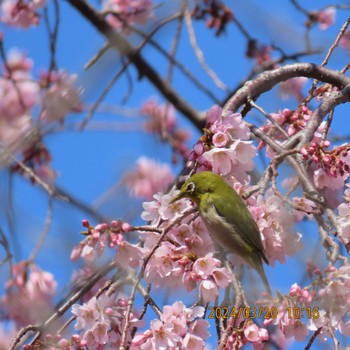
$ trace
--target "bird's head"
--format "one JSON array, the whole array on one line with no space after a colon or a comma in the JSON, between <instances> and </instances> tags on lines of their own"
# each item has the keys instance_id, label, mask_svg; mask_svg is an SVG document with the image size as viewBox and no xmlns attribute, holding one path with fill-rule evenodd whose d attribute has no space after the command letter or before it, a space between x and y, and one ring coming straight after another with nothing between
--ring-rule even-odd
<instances>
[{"instance_id":1,"label":"bird's head","mask_svg":"<svg viewBox=\"0 0 350 350\"><path fill-rule=\"evenodd\" d=\"M187 198L191 199L198 204L204 194L215 192L217 188L223 180L222 180L220 176L208 171L203 172L199 173L192 176L181 186L180 192L177 196L172 199L170 203L173 203L182 198Z\"/></svg>"}]
</instances>

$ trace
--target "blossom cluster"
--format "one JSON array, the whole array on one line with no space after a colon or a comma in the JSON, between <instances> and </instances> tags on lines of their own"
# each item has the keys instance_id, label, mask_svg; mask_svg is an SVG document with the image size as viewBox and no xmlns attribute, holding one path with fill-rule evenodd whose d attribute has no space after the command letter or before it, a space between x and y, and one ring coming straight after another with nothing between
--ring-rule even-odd
<instances>
[{"instance_id":1,"label":"blossom cluster","mask_svg":"<svg viewBox=\"0 0 350 350\"><path fill-rule=\"evenodd\" d=\"M57 284L52 274L42 270L37 266L29 263L26 260L13 266L12 271L12 278L6 283L6 292L2 299L3 310L6 314L15 324L18 329L29 324L36 324L44 319L52 312L53 308L52 302L56 292Z\"/></svg>"},{"instance_id":2,"label":"blossom cluster","mask_svg":"<svg viewBox=\"0 0 350 350\"><path fill-rule=\"evenodd\" d=\"M155 99L150 99L144 103L141 108L141 114L147 118L145 124L145 131L158 135L162 140L166 140L171 146L173 150L173 162L176 163L176 153L180 154L184 158L186 158L188 151L185 142L189 139L190 135L188 131L179 127L176 120L174 105L168 104L159 105Z\"/></svg>"},{"instance_id":3,"label":"blossom cluster","mask_svg":"<svg viewBox=\"0 0 350 350\"><path fill-rule=\"evenodd\" d=\"M52 182L56 176L51 167L51 156L44 144L40 141L40 132L37 121L45 123L63 121L68 112L82 112L82 104L80 100L80 91L74 85L76 77L63 71L43 73L36 81L33 76L33 63L25 54L13 48L8 54L1 70L0 83L0 144L13 153L23 152L23 163L31 168L35 174L45 181ZM40 112L38 118L33 114L39 106ZM2 157L4 163L8 161L8 157ZM14 167L13 169L22 172L23 169Z\"/></svg>"},{"instance_id":4,"label":"blossom cluster","mask_svg":"<svg viewBox=\"0 0 350 350\"><path fill-rule=\"evenodd\" d=\"M251 320L243 320L241 323L242 326L234 329L233 333L229 336L227 342L230 348L236 349L240 349L248 343L252 344L254 349L259 350L263 348L263 343L269 340L269 334L267 329L260 327Z\"/></svg>"},{"instance_id":5,"label":"blossom cluster","mask_svg":"<svg viewBox=\"0 0 350 350\"><path fill-rule=\"evenodd\" d=\"M311 158L313 162L323 169L326 173L334 177L342 177L344 181L349 175L345 177L343 176L350 171L349 162L349 146L346 144L336 147L332 150L324 150L330 146L330 142L326 140L319 143L313 142L307 145L303 146L300 151L302 155L302 159L305 160Z\"/></svg>"},{"instance_id":6,"label":"blossom cluster","mask_svg":"<svg viewBox=\"0 0 350 350\"><path fill-rule=\"evenodd\" d=\"M125 323L125 314L128 303L127 299L119 298L103 294L97 298L95 296L82 305L76 304L72 305L72 312L76 317L75 329L81 332L80 338L85 342L86 347L96 349L106 349L111 346L118 348L120 344L121 338ZM139 327L143 325L143 322L138 319L132 312L129 319L131 327Z\"/></svg>"},{"instance_id":7,"label":"blossom cluster","mask_svg":"<svg viewBox=\"0 0 350 350\"><path fill-rule=\"evenodd\" d=\"M175 178L171 171L170 167L164 163L158 163L151 159L144 157L140 157L136 163L136 167L124 175L122 181L131 195L138 198L142 198L148 200L152 199L154 194L167 189L173 182Z\"/></svg>"},{"instance_id":8,"label":"blossom cluster","mask_svg":"<svg viewBox=\"0 0 350 350\"><path fill-rule=\"evenodd\" d=\"M232 176L238 181L246 184L249 180L248 172L254 169L254 164L253 159L256 154L256 148L250 140L250 131L246 124L243 122L242 117L239 113L229 113L225 116L222 116L222 109L218 106L214 106L207 112L207 124L204 136L197 142L190 156L190 160L197 160L200 170L211 170L215 173L225 176Z\"/></svg>"},{"instance_id":9,"label":"blossom cluster","mask_svg":"<svg viewBox=\"0 0 350 350\"><path fill-rule=\"evenodd\" d=\"M23 54L17 50L11 50L8 55L7 65L2 68L2 74L0 77L0 95L1 99L0 108L0 121L1 125L0 132L0 142L7 147L12 147L19 140L24 139L26 134L30 131L32 127L31 112L32 108L39 102L40 98L39 94L40 90L39 84L33 80L31 72L32 68L32 61Z\"/></svg>"},{"instance_id":10,"label":"blossom cluster","mask_svg":"<svg viewBox=\"0 0 350 350\"><path fill-rule=\"evenodd\" d=\"M340 332L344 336L350 336L350 326L348 296L347 292L350 281L350 269L349 265L345 265L338 268L330 265L323 272L311 262L309 262L308 270L310 278L313 278L313 284L303 289L296 283L292 285L288 294L281 299L278 300L278 304L273 304L277 311L275 316L263 322L265 326L273 324L279 327L279 328L286 338L294 337L295 340L302 341L309 335L310 331L315 331L319 330L318 338L325 340L336 332Z\"/></svg>"},{"instance_id":11,"label":"blossom cluster","mask_svg":"<svg viewBox=\"0 0 350 350\"><path fill-rule=\"evenodd\" d=\"M107 20L110 25L114 28L118 30L124 30L125 33L130 33L128 26L133 26L136 24L143 24L152 18L152 14L153 4L152 0L103 0L102 5L102 10L107 16Z\"/></svg>"},{"instance_id":12,"label":"blossom cluster","mask_svg":"<svg viewBox=\"0 0 350 350\"><path fill-rule=\"evenodd\" d=\"M78 334L73 334L68 340L60 335L45 334L40 342L43 349L58 350L86 350L87 341L83 340ZM34 344L27 344L23 346L23 350L36 350L38 345Z\"/></svg>"},{"instance_id":13,"label":"blossom cluster","mask_svg":"<svg viewBox=\"0 0 350 350\"><path fill-rule=\"evenodd\" d=\"M337 208L338 212L337 222L339 226L340 231L339 233L340 235L344 240L346 244L350 242L350 185L349 183L344 187L346 188L344 192L344 202L339 204Z\"/></svg>"},{"instance_id":14,"label":"blossom cluster","mask_svg":"<svg viewBox=\"0 0 350 350\"><path fill-rule=\"evenodd\" d=\"M155 349L180 349L199 350L203 349L205 345L204 340L208 338L210 334L207 330L209 323L203 319L205 310L203 306L197 306L190 308L186 308L184 304L180 301L176 301L171 305L165 305L159 320L155 320L151 321L150 329L140 334L136 335L132 341L130 350Z\"/></svg>"},{"instance_id":15,"label":"blossom cluster","mask_svg":"<svg viewBox=\"0 0 350 350\"><path fill-rule=\"evenodd\" d=\"M19 27L25 29L29 27L38 25L40 18L39 10L46 5L46 0L2 0L0 7L0 21L8 25Z\"/></svg>"},{"instance_id":16,"label":"blossom cluster","mask_svg":"<svg viewBox=\"0 0 350 350\"><path fill-rule=\"evenodd\" d=\"M82 224L88 230L81 233L88 237L84 240L74 247L71 253L71 259L75 260L82 257L89 262L91 262L97 257L102 255L106 247L111 248L117 247L117 253L115 256L115 261L118 266L123 267L135 267L139 266L147 250L134 244L129 243L124 237L124 233L129 232L132 228L130 224L121 221L113 220L110 225L103 223L99 224L94 227L90 225L89 221L83 220Z\"/></svg>"},{"instance_id":17,"label":"blossom cluster","mask_svg":"<svg viewBox=\"0 0 350 350\"><path fill-rule=\"evenodd\" d=\"M301 249L302 245L301 240L301 233L294 232L293 227L295 223L295 219L297 214L291 215L290 209L286 207L280 198L274 194L272 189L269 189L265 195L258 195L255 199L254 195L250 197L249 208L252 215L257 224L262 235L262 239L266 255L271 265L274 266L276 261L283 263L286 263L286 256L291 256Z\"/></svg>"},{"instance_id":18,"label":"blossom cluster","mask_svg":"<svg viewBox=\"0 0 350 350\"><path fill-rule=\"evenodd\" d=\"M296 283L291 286L289 293L282 300L278 300L278 304L271 306L276 308L277 312L273 317L264 321L264 325L267 326L271 324L277 325L287 339L288 338L294 337L295 340L300 341L304 340L309 333L308 326L302 322L300 310L305 310L310 307L310 319L313 317L319 317L318 309L313 310L311 306L315 295L305 288L302 288ZM299 315L294 313L300 311Z\"/></svg>"},{"instance_id":19,"label":"blossom cluster","mask_svg":"<svg viewBox=\"0 0 350 350\"><path fill-rule=\"evenodd\" d=\"M206 22L206 26L212 29L212 28L216 29L216 35L218 36L224 32L225 32L227 26L232 20L234 16L232 12L229 7L222 2L216 1L212 1L204 0L196 5L192 11L191 15L197 20L202 20L208 18Z\"/></svg>"}]
</instances>

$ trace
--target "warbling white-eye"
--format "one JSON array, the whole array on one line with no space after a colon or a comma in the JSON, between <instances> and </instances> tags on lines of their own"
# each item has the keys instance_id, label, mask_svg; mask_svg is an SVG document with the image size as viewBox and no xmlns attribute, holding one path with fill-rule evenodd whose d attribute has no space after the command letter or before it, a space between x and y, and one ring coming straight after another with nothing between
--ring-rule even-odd
<instances>
[{"instance_id":1,"label":"warbling white-eye","mask_svg":"<svg viewBox=\"0 0 350 350\"><path fill-rule=\"evenodd\" d=\"M265 255L259 229L248 209L245 203L235 190L223 180L220 176L208 171L203 171L192 176L181 186L180 193L170 202L172 203L182 198L188 198L195 202L199 212L213 240L223 248L227 252L237 254L246 260L246 262L258 272L264 284L266 291L271 295L271 290L265 273L263 267L263 260L268 264L268 261Z\"/></svg>"}]
</instances>

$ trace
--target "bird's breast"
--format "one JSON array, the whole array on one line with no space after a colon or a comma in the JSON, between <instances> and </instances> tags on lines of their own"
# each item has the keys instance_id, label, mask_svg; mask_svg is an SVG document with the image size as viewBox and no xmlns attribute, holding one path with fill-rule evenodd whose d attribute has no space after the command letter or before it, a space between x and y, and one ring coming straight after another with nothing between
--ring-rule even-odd
<instances>
[{"instance_id":1,"label":"bird's breast","mask_svg":"<svg viewBox=\"0 0 350 350\"><path fill-rule=\"evenodd\" d=\"M248 253L249 247L242 239L234 226L227 222L223 217L219 215L214 205L213 204L205 206L207 207L201 211L201 215L206 226L213 240L222 247L225 251L232 252L242 255Z\"/></svg>"}]
</instances>

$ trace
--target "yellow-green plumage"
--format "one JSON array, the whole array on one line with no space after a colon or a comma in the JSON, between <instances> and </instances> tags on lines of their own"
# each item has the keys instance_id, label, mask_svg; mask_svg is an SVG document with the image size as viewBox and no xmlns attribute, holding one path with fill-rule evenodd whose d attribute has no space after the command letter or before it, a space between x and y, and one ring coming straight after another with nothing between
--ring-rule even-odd
<instances>
[{"instance_id":1,"label":"yellow-green plumage","mask_svg":"<svg viewBox=\"0 0 350 350\"><path fill-rule=\"evenodd\" d=\"M236 253L245 259L249 265L256 269L261 277L267 292L271 295L271 290L264 271L262 263L263 259L268 264L264 251L259 230L245 203L232 187L227 184L220 176L211 172L205 171L192 176L181 186L180 193L172 202L184 197L192 199L196 204L199 212L208 230L214 241L220 245L225 251Z\"/></svg>"}]
</instances>

